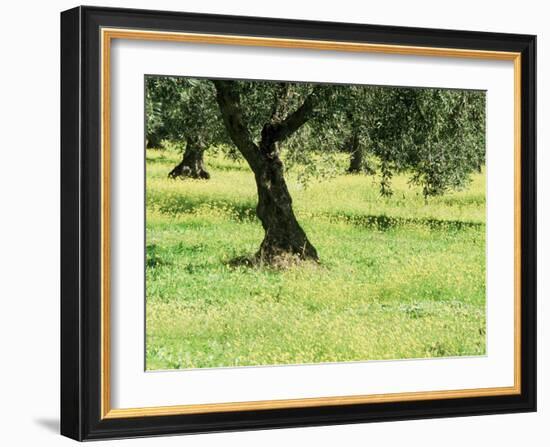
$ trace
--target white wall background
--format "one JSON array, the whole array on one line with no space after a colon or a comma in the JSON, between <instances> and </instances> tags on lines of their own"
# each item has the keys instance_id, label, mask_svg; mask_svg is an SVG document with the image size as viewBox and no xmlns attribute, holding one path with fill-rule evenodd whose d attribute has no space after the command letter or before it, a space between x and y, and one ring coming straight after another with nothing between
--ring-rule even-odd
<instances>
[{"instance_id":1,"label":"white wall background","mask_svg":"<svg viewBox=\"0 0 550 447\"><path fill-rule=\"evenodd\" d=\"M0 91L1 162L0 167L0 379L0 443L7 445L68 445L73 442L58 435L59 387L59 11L78 5L72 1L59 0L47 2L30 1L6 2L2 5ZM550 355L546 346L550 336L550 325L541 326L546 309L544 301L550 291L550 237L543 227L550 222L549 206L544 203L550 195L550 175L543 176L550 168L550 157L544 153L547 132L544 125L550 120L550 96L545 84L550 56L546 39L550 39L549 11L545 2L532 0L488 2L465 0L458 2L396 0L389 2L359 2L355 0L341 0L334 2L283 0L268 2L249 0L158 0L154 2L142 0L87 1L97 5L335 21L538 34L538 94L539 300L539 413L533 414L493 416L296 429L115 441L108 445L207 446L223 444L227 446L285 445L408 445L413 446L548 445L550 437L550 387L546 386Z\"/></svg>"}]
</instances>

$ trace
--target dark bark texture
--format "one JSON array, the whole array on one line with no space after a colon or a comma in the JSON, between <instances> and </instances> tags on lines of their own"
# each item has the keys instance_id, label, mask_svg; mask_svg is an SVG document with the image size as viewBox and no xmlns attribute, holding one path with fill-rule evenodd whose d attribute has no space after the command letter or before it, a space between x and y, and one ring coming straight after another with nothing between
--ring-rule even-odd
<instances>
[{"instance_id":1,"label":"dark bark texture","mask_svg":"<svg viewBox=\"0 0 550 447\"><path fill-rule=\"evenodd\" d=\"M283 164L279 157L263 158L255 175L258 194L258 203L256 211L257 215L260 220L265 231L265 235L259 249L258 256L268 262L273 262L288 254L297 256L301 259L309 259L318 260L318 255L316 249L309 241L304 231L299 224L292 209L292 200L285 181Z\"/></svg>"},{"instance_id":2,"label":"dark bark texture","mask_svg":"<svg viewBox=\"0 0 550 447\"><path fill-rule=\"evenodd\" d=\"M159 135L155 134L148 134L146 138L146 148L149 149L159 149L161 146L161 138Z\"/></svg>"},{"instance_id":3,"label":"dark bark texture","mask_svg":"<svg viewBox=\"0 0 550 447\"><path fill-rule=\"evenodd\" d=\"M359 137L357 134L354 134L346 143L344 150L350 151L350 162L348 167L347 172L351 174L357 174L362 173L370 175L374 174L375 172L365 159L365 154L364 149L361 145Z\"/></svg>"},{"instance_id":4,"label":"dark bark texture","mask_svg":"<svg viewBox=\"0 0 550 447\"><path fill-rule=\"evenodd\" d=\"M350 160L350 164L348 169L348 173L360 173L363 169L363 155L361 151L360 150L356 150L352 152L351 151Z\"/></svg>"},{"instance_id":5,"label":"dark bark texture","mask_svg":"<svg viewBox=\"0 0 550 447\"><path fill-rule=\"evenodd\" d=\"M205 149L192 140L187 138L186 146L182 161L177 166L172 169L168 175L171 178L180 178L209 179L210 175L205 169L203 153Z\"/></svg>"},{"instance_id":6,"label":"dark bark texture","mask_svg":"<svg viewBox=\"0 0 550 447\"><path fill-rule=\"evenodd\" d=\"M239 94L234 91L230 82L224 81L214 81L217 92L217 99L224 122L229 135L238 149L247 161L255 176L258 194L257 214L265 231L265 235L256 256L263 262L275 264L281 259L290 256L302 259L318 260L318 254L298 222L292 208L292 199L285 181L283 164L278 154L278 144L293 133L309 119L313 106L311 94L302 105L283 119L279 118L281 108L275 107L270 121L263 126L259 145L254 142L242 117Z\"/></svg>"},{"instance_id":7,"label":"dark bark texture","mask_svg":"<svg viewBox=\"0 0 550 447\"><path fill-rule=\"evenodd\" d=\"M348 148L350 152L350 164L348 169L348 173L361 173L363 166L363 153L360 147L359 143L359 139L355 133L350 139L348 144Z\"/></svg>"}]
</instances>

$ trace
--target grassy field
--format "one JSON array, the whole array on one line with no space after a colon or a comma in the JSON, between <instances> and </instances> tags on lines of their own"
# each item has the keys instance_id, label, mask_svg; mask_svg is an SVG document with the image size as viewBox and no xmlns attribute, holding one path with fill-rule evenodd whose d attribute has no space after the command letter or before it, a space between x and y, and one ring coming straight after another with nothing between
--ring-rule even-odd
<instances>
[{"instance_id":1,"label":"grassy field","mask_svg":"<svg viewBox=\"0 0 550 447\"><path fill-rule=\"evenodd\" d=\"M406 177L394 177L394 195L381 199L375 178L361 175L343 175L303 187L290 172L288 179L297 217L320 254L320 264L306 263L286 269L235 266L230 260L256 252L264 232L255 216L256 194L253 176L246 165L207 153L206 161L212 177L209 181L169 180L167 174L180 158L175 152L149 150L147 156L146 362L148 370L163 369L284 364L479 355L485 354L485 174L476 175L468 189L424 201L419 189L409 187Z\"/></svg>"}]
</instances>

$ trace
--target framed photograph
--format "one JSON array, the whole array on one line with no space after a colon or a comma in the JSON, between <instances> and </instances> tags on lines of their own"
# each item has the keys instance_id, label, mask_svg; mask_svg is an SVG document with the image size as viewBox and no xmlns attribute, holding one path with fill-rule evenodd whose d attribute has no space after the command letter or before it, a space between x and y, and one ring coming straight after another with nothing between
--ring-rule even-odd
<instances>
[{"instance_id":1,"label":"framed photograph","mask_svg":"<svg viewBox=\"0 0 550 447\"><path fill-rule=\"evenodd\" d=\"M536 347L535 36L89 7L79 7L61 13L61 222L62 226L61 433L78 440L536 411Z\"/></svg>"}]
</instances>

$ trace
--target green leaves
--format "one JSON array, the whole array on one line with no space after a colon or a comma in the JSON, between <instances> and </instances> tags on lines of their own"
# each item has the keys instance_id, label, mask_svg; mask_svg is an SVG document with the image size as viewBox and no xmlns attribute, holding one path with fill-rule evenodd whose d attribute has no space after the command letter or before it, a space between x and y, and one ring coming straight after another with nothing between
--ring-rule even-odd
<instances>
[{"instance_id":1,"label":"green leaves","mask_svg":"<svg viewBox=\"0 0 550 447\"><path fill-rule=\"evenodd\" d=\"M375 124L369 132L373 152L381 161L381 165L392 171L409 172L413 183L422 186L424 195L428 196L441 194L451 189L461 189L468 183L471 173L481 168L485 161L485 92L435 89L392 88L379 89L375 93L373 101L376 106L373 110Z\"/></svg>"},{"instance_id":2,"label":"green leaves","mask_svg":"<svg viewBox=\"0 0 550 447\"><path fill-rule=\"evenodd\" d=\"M219 144L230 143L226 135L215 99L215 92L211 82L205 79L186 78L162 76L146 76L146 106L147 134L148 140L157 135L162 139L181 141L190 138L203 148Z\"/></svg>"},{"instance_id":3,"label":"green leaves","mask_svg":"<svg viewBox=\"0 0 550 447\"><path fill-rule=\"evenodd\" d=\"M306 123L277 146L287 162L287 168L309 161L313 165L303 177L304 183L328 175L314 166L316 158L321 157L326 160L343 151L350 152L349 142L356 137L356 149L370 158L369 169L379 174L381 195L391 195L391 180L394 173L407 173L413 184L421 186L425 197L442 194L450 190L463 188L469 181L471 173L479 170L485 162L485 92L460 90L350 85L324 85L307 83L231 80L233 90L239 94L243 120L253 141L259 142L266 123L282 122L302 106L309 96L312 110ZM223 144L233 158L237 153L223 126L212 80L148 75L146 84L147 141L180 140L191 135L203 148Z\"/></svg>"}]
</instances>

